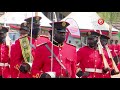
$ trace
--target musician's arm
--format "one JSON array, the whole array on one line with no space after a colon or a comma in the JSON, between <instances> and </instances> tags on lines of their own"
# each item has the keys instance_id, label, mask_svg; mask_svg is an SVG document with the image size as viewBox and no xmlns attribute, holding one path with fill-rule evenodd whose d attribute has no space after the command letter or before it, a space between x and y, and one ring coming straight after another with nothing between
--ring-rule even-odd
<instances>
[{"instance_id":1,"label":"musician's arm","mask_svg":"<svg viewBox=\"0 0 120 90\"><path fill-rule=\"evenodd\" d=\"M35 51L35 55L32 66L31 71L33 78L39 78L42 72L41 71L42 65L43 67L43 58L44 58L41 51L41 47L37 47Z\"/></svg>"}]
</instances>

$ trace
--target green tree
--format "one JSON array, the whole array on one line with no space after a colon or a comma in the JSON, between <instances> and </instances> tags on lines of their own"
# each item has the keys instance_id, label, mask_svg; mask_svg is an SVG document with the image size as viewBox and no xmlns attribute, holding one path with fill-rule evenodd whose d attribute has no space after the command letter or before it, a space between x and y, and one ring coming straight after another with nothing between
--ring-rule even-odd
<instances>
[{"instance_id":1,"label":"green tree","mask_svg":"<svg viewBox=\"0 0 120 90\"><path fill-rule=\"evenodd\" d=\"M112 29L111 31L112 27L112 24L116 22L120 21L120 12L97 12L99 16L105 20L105 23L106 21L109 25L109 35L111 38L112 34Z\"/></svg>"},{"instance_id":2,"label":"green tree","mask_svg":"<svg viewBox=\"0 0 120 90\"><path fill-rule=\"evenodd\" d=\"M120 12L97 12L99 16L105 20L108 24L112 24L112 23L120 21Z\"/></svg>"},{"instance_id":3,"label":"green tree","mask_svg":"<svg viewBox=\"0 0 120 90\"><path fill-rule=\"evenodd\" d=\"M117 35L120 40L120 31Z\"/></svg>"}]
</instances>

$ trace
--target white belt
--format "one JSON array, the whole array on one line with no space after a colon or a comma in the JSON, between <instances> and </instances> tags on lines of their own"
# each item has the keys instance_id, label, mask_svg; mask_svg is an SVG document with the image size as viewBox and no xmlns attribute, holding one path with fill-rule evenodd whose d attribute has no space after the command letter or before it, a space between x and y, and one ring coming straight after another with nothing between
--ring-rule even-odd
<instances>
[{"instance_id":1,"label":"white belt","mask_svg":"<svg viewBox=\"0 0 120 90\"><path fill-rule=\"evenodd\" d=\"M86 73L87 72L91 72L102 73L102 69L89 68L85 68Z\"/></svg>"},{"instance_id":2,"label":"white belt","mask_svg":"<svg viewBox=\"0 0 120 90\"><path fill-rule=\"evenodd\" d=\"M7 63L0 63L0 66L9 66L9 64Z\"/></svg>"},{"instance_id":3,"label":"white belt","mask_svg":"<svg viewBox=\"0 0 120 90\"><path fill-rule=\"evenodd\" d=\"M50 75L51 78L55 78L56 77L56 73L54 72L45 72L49 75Z\"/></svg>"}]
</instances>

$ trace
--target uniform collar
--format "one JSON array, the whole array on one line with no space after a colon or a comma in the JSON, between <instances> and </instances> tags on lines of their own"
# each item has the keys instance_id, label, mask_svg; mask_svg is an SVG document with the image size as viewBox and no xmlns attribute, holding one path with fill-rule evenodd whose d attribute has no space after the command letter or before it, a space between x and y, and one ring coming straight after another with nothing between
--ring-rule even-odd
<instances>
[{"instance_id":1,"label":"uniform collar","mask_svg":"<svg viewBox=\"0 0 120 90\"><path fill-rule=\"evenodd\" d=\"M59 43L55 40L53 38L53 44L57 46L62 47L63 45L63 43Z\"/></svg>"},{"instance_id":2,"label":"uniform collar","mask_svg":"<svg viewBox=\"0 0 120 90\"><path fill-rule=\"evenodd\" d=\"M99 50L98 47L94 48L96 47L92 47L88 46L89 48L95 50Z\"/></svg>"}]
</instances>

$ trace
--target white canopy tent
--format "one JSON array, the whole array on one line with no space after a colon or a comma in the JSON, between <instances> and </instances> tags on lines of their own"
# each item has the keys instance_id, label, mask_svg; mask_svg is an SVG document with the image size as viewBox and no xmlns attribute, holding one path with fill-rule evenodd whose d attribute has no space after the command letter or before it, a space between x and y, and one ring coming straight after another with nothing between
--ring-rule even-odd
<instances>
[{"instance_id":1,"label":"white canopy tent","mask_svg":"<svg viewBox=\"0 0 120 90\"><path fill-rule=\"evenodd\" d=\"M80 33L83 32L87 32L91 30L95 30L100 31L100 30L105 33L109 31L109 25L105 22L101 25L98 24L98 21L101 17L95 12L71 12L70 14L60 21L65 21L68 22L66 21L71 21L67 19L72 19L76 22L78 27L80 31ZM78 44L76 43L74 38L73 35L77 35L80 36L79 32L77 30L73 30L74 28L69 29L68 27L68 29L70 33L70 34L67 39L68 40L66 40L68 44L70 39L71 43L71 44L76 45ZM86 37L82 36L84 37L81 36L81 44L82 46L87 45L87 41ZM120 31L118 30L113 27L112 28L112 33L115 32L113 33L118 32ZM74 23L70 22L69 23L73 25L73 24ZM76 33L74 32L72 31L76 31Z\"/></svg>"},{"instance_id":2,"label":"white canopy tent","mask_svg":"<svg viewBox=\"0 0 120 90\"><path fill-rule=\"evenodd\" d=\"M99 18L100 20L100 16L95 12L71 12L70 14L60 21L65 21L69 18L70 18L74 19L77 23L79 27L80 31L81 29L85 30L89 30L87 29L92 30L96 30L94 29L99 30L107 30L108 32L109 28L109 26L105 21L104 24L100 25L98 23ZM116 32L120 31L112 27L112 31L118 31Z\"/></svg>"},{"instance_id":3,"label":"white canopy tent","mask_svg":"<svg viewBox=\"0 0 120 90\"><path fill-rule=\"evenodd\" d=\"M0 17L0 23L13 24L20 24L25 21L23 20L26 18L32 17L32 15L35 16L35 12L31 13L33 12L8 12L6 13ZM42 19L40 21L40 25L43 26L47 27L51 27L51 25L49 23L53 22L47 18L42 12L38 12L38 16L42 17Z\"/></svg>"},{"instance_id":4,"label":"white canopy tent","mask_svg":"<svg viewBox=\"0 0 120 90\"><path fill-rule=\"evenodd\" d=\"M24 22L25 22L24 19L34 16L35 16L35 12L6 12L5 14L0 17L0 23L5 24L3 25L10 24L6 26L10 27L14 28L13 27L17 30L19 30L19 26L15 25L18 24L19 25ZM46 27L50 28L48 27L52 27L51 26L49 23L53 22L47 18L42 12L38 12L38 16L42 17L41 18L40 22L40 26ZM6 38L7 44L10 45L10 43L13 43L12 40L9 35L13 35L11 34L12 32L10 34L10 31Z\"/></svg>"}]
</instances>

